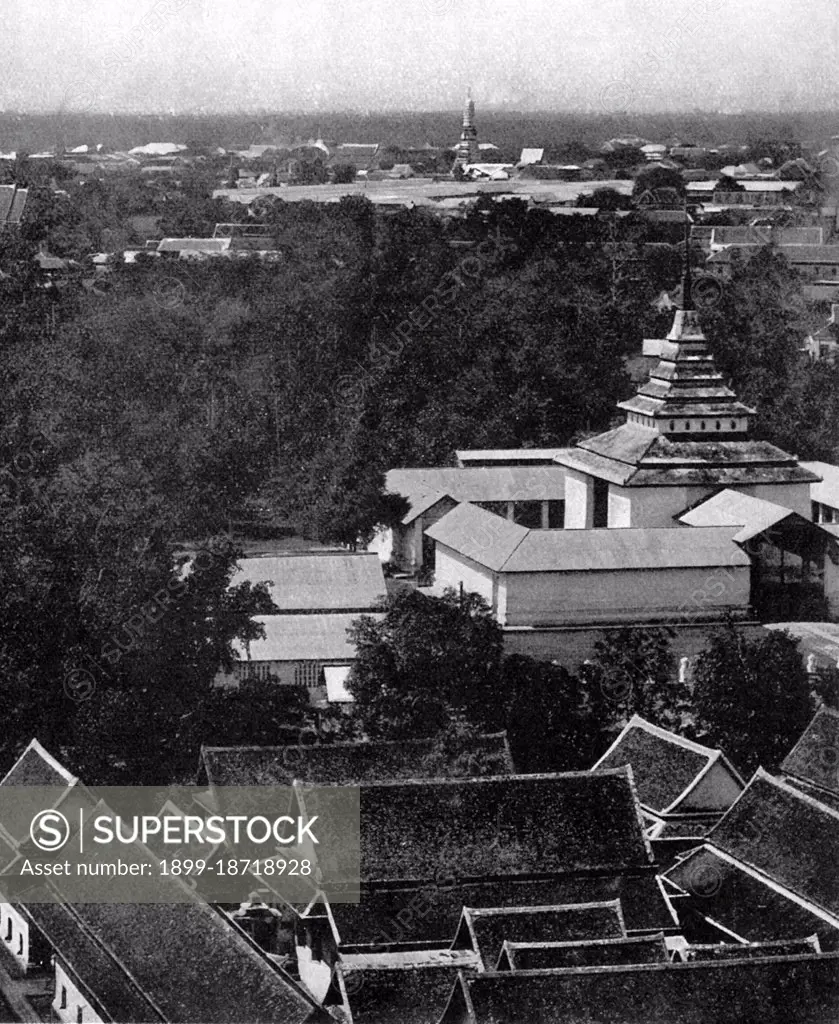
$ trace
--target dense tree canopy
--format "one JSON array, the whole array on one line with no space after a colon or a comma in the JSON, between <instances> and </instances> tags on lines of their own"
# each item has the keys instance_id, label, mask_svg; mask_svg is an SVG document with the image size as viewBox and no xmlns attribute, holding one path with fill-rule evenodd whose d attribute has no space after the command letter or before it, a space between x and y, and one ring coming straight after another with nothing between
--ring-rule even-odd
<instances>
[{"instance_id":1,"label":"dense tree canopy","mask_svg":"<svg viewBox=\"0 0 839 1024\"><path fill-rule=\"evenodd\" d=\"M815 708L810 682L795 639L785 633L773 630L757 640L750 640L732 625L717 631L699 657L695 666L694 700L698 729L712 745L721 747L743 773L749 775L759 766L774 772L808 725Z\"/></svg>"}]
</instances>

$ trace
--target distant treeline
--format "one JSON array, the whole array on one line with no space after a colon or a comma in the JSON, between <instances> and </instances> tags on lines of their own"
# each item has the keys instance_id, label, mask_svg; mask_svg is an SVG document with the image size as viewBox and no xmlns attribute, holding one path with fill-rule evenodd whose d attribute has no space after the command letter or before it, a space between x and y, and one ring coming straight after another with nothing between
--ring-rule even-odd
<instances>
[{"instance_id":1,"label":"distant treeline","mask_svg":"<svg viewBox=\"0 0 839 1024\"><path fill-rule=\"evenodd\" d=\"M50 114L0 112L0 150L36 152L54 148L101 144L109 150L122 150L160 140L227 148L313 137L400 146L452 146L460 133L460 110L429 112L401 112L366 114L349 112L287 113L271 112L201 115L127 114L58 112ZM490 141L506 152L526 146L560 147L574 145L595 149L610 137L638 136L659 142L676 136L682 142L700 145L749 144L762 138L797 141L820 148L836 133L836 117L833 111L723 114L699 111L655 114L539 112L483 109L477 96L476 120L480 141Z\"/></svg>"}]
</instances>

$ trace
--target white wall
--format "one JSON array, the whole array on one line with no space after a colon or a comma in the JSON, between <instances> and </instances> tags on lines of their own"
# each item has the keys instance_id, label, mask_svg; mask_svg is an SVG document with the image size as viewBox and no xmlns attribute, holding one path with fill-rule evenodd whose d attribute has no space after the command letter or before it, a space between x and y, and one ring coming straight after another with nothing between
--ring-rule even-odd
<instances>
[{"instance_id":1,"label":"white wall","mask_svg":"<svg viewBox=\"0 0 839 1024\"><path fill-rule=\"evenodd\" d=\"M11 904L3 902L0 906L0 936L5 947L24 970L28 967L29 959L29 922Z\"/></svg>"},{"instance_id":2,"label":"white wall","mask_svg":"<svg viewBox=\"0 0 839 1024\"><path fill-rule=\"evenodd\" d=\"M787 507L811 521L812 515L810 488L810 483L782 484L758 484L751 486L738 486L733 489L746 494Z\"/></svg>"},{"instance_id":3,"label":"white wall","mask_svg":"<svg viewBox=\"0 0 839 1024\"><path fill-rule=\"evenodd\" d=\"M312 951L310 947L297 944L296 949L300 980L316 1001L322 1003L327 994L331 981L333 972L331 967L326 962L312 959Z\"/></svg>"},{"instance_id":4,"label":"white wall","mask_svg":"<svg viewBox=\"0 0 839 1024\"><path fill-rule=\"evenodd\" d=\"M678 616L688 609L692 620L720 617L725 610L743 611L748 607L750 595L750 566L730 566L721 571L713 568L579 572L511 573L502 575L506 591L506 625L548 625L578 622L621 622Z\"/></svg>"},{"instance_id":5,"label":"white wall","mask_svg":"<svg viewBox=\"0 0 839 1024\"><path fill-rule=\"evenodd\" d=\"M593 520L593 478L576 470L568 469L566 473L565 484L565 529L591 529Z\"/></svg>"},{"instance_id":6,"label":"white wall","mask_svg":"<svg viewBox=\"0 0 839 1024\"><path fill-rule=\"evenodd\" d=\"M74 1024L81 1019L86 1024L91 1021L97 1024L102 1024L102 1018L94 1011L60 963L56 960L55 969L55 993L52 1008L59 1019L67 1024ZM95 985L96 979L90 979L91 983ZM78 1016L81 1008L81 1017ZM63 1001L66 1005L62 1006Z\"/></svg>"},{"instance_id":7,"label":"white wall","mask_svg":"<svg viewBox=\"0 0 839 1024\"><path fill-rule=\"evenodd\" d=\"M394 532L391 528L385 527L379 527L367 546L367 550L378 554L379 558L384 563L392 560L394 556Z\"/></svg>"},{"instance_id":8,"label":"white wall","mask_svg":"<svg viewBox=\"0 0 839 1024\"><path fill-rule=\"evenodd\" d=\"M478 593L496 612L496 607L493 607L493 571L459 554L448 547L438 543L436 551L435 590L441 591L447 586L458 590L462 583L464 591Z\"/></svg>"}]
</instances>

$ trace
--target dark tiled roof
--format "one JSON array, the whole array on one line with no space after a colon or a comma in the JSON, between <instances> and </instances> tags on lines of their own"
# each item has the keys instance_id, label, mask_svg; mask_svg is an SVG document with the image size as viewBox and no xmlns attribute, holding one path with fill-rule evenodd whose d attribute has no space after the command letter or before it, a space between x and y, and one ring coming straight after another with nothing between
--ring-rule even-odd
<instances>
[{"instance_id":1,"label":"dark tiled roof","mask_svg":"<svg viewBox=\"0 0 839 1024\"><path fill-rule=\"evenodd\" d=\"M201 748L203 774L211 784L219 786L290 785L295 779L318 784L353 785L401 779L437 778L457 774L455 764L443 772L438 758L429 758L435 746L431 740L323 744L306 746ZM457 755L473 753L486 761L493 775L513 774L513 765L505 733L477 737L468 742Z\"/></svg>"},{"instance_id":2,"label":"dark tiled roof","mask_svg":"<svg viewBox=\"0 0 839 1024\"><path fill-rule=\"evenodd\" d=\"M457 988L442 1022L468 1021L475 1024L676 1024L833 1024L839 1014L839 954L688 964L628 966L571 971L507 972L459 978L458 986L467 990L471 1007L464 1012L464 999Z\"/></svg>"},{"instance_id":3,"label":"dark tiled roof","mask_svg":"<svg viewBox=\"0 0 839 1024\"><path fill-rule=\"evenodd\" d=\"M498 572L580 572L642 569L728 566L734 564L749 565L748 557L731 546L738 528L726 527L709 527L689 532L672 528L631 528L616 530L558 530L526 529L469 503L462 503L425 531L426 535L477 563Z\"/></svg>"},{"instance_id":4,"label":"dark tiled roof","mask_svg":"<svg viewBox=\"0 0 839 1024\"><path fill-rule=\"evenodd\" d=\"M726 484L769 482L815 482L819 475L797 463L793 457L767 442L761 441L674 441L647 428L627 423L615 429L588 439L567 453L557 456L557 462L625 486L668 486L680 484Z\"/></svg>"},{"instance_id":5,"label":"dark tiled roof","mask_svg":"<svg viewBox=\"0 0 839 1024\"><path fill-rule=\"evenodd\" d=\"M839 813L781 782L759 769L748 787L709 835L708 842L714 847L767 875L771 879L822 909L839 917Z\"/></svg>"},{"instance_id":6,"label":"dark tiled roof","mask_svg":"<svg viewBox=\"0 0 839 1024\"><path fill-rule=\"evenodd\" d=\"M619 900L628 932L674 930L675 923L651 869L639 874L582 874L536 880L495 880L470 883L454 882L441 871L439 884L415 888L378 888L363 891L360 904L332 904L331 910L342 944L393 947L410 942L450 942L457 930L463 906L487 908L498 907L561 905Z\"/></svg>"},{"instance_id":7,"label":"dark tiled roof","mask_svg":"<svg viewBox=\"0 0 839 1024\"><path fill-rule=\"evenodd\" d=\"M458 975L458 966L424 966L418 967L402 967L351 969L341 968L351 1013L353 1024L436 1024L443 1012Z\"/></svg>"},{"instance_id":8,"label":"dark tiled roof","mask_svg":"<svg viewBox=\"0 0 839 1024\"><path fill-rule=\"evenodd\" d=\"M823 707L817 713L795 746L781 766L784 773L825 791L835 798L839 797L839 712Z\"/></svg>"},{"instance_id":9,"label":"dark tiled roof","mask_svg":"<svg viewBox=\"0 0 839 1024\"><path fill-rule=\"evenodd\" d=\"M656 963L669 962L669 956L663 934L653 936L643 936L628 938L613 938L590 941L525 943L505 942L498 969L529 970L588 967L610 965Z\"/></svg>"},{"instance_id":10,"label":"dark tiled roof","mask_svg":"<svg viewBox=\"0 0 839 1024\"><path fill-rule=\"evenodd\" d=\"M636 788L641 803L655 811L663 812L674 805L698 776L720 757L719 751L688 741L677 735L653 726L638 716L633 717L621 734L594 767L595 771L631 764Z\"/></svg>"},{"instance_id":11,"label":"dark tiled roof","mask_svg":"<svg viewBox=\"0 0 839 1024\"><path fill-rule=\"evenodd\" d=\"M0 781L0 786L70 786L77 780L45 750L37 740L33 739L8 772Z\"/></svg>"},{"instance_id":12,"label":"dark tiled roof","mask_svg":"<svg viewBox=\"0 0 839 1024\"><path fill-rule=\"evenodd\" d=\"M618 871L648 866L653 858L643 835L630 775L625 769L599 774L575 773L364 785L361 789L361 877L362 883L433 880L443 868L450 877L469 878L559 873L588 870Z\"/></svg>"},{"instance_id":13,"label":"dark tiled roof","mask_svg":"<svg viewBox=\"0 0 839 1024\"><path fill-rule=\"evenodd\" d=\"M150 1001L132 981L123 968L109 956L108 952L83 930L71 907L60 903L31 903L19 908L36 925L98 1013L102 1018L127 1024L165 1020ZM33 899L37 898L37 892L32 894Z\"/></svg>"},{"instance_id":14,"label":"dark tiled roof","mask_svg":"<svg viewBox=\"0 0 839 1024\"><path fill-rule=\"evenodd\" d=\"M688 896L695 912L712 920L734 935L751 942L791 939L816 933L827 948L835 948L839 937L835 926L756 875L718 856L711 848L702 847L684 858L666 873L665 878Z\"/></svg>"},{"instance_id":15,"label":"dark tiled roof","mask_svg":"<svg viewBox=\"0 0 839 1024\"><path fill-rule=\"evenodd\" d=\"M472 948L479 954L484 970L495 970L505 942L551 942L625 937L626 933L619 901L550 907L546 906L510 908L465 908L452 949Z\"/></svg>"},{"instance_id":16,"label":"dark tiled roof","mask_svg":"<svg viewBox=\"0 0 839 1024\"><path fill-rule=\"evenodd\" d=\"M153 855L140 844L127 845L121 858L127 862L150 865L157 880L157 896L172 902L148 903L109 903L83 902L62 904L78 928L130 980L134 988L166 1021L197 1021L224 1024L267 1022L298 1024L322 1021L324 1015L306 992L235 929L229 920L176 879L159 875ZM101 878L91 879L87 890L91 899L107 897ZM82 978L87 988L97 991L97 975ZM63 850L72 860L77 836ZM60 897L60 878L49 886ZM69 965L81 974L80 964L71 960L68 952Z\"/></svg>"},{"instance_id":17,"label":"dark tiled roof","mask_svg":"<svg viewBox=\"0 0 839 1024\"><path fill-rule=\"evenodd\" d=\"M759 958L770 956L784 956L808 954L821 952L818 938L815 934L801 939L785 940L750 944L746 946L734 943L729 944L691 945L685 952L688 962L710 960L737 960Z\"/></svg>"}]
</instances>

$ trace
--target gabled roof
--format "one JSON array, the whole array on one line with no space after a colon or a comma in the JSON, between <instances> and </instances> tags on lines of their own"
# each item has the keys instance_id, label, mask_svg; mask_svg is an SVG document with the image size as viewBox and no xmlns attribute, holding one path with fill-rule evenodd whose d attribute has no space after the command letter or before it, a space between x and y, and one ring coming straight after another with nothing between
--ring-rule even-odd
<instances>
[{"instance_id":1,"label":"gabled roof","mask_svg":"<svg viewBox=\"0 0 839 1024\"><path fill-rule=\"evenodd\" d=\"M725 486L738 484L812 482L818 479L818 475L800 465L795 458L765 441L746 441L706 440L688 441L672 440L650 428L627 422L615 429L584 441L575 449L557 456L557 462L572 469L627 487L710 485Z\"/></svg>"},{"instance_id":2,"label":"gabled roof","mask_svg":"<svg viewBox=\"0 0 839 1024\"><path fill-rule=\"evenodd\" d=\"M557 464L533 466L504 465L421 468L399 468L390 470L386 476L386 488L389 492L403 495L413 504L433 494L447 494L461 502L516 501L563 499L565 473Z\"/></svg>"},{"instance_id":3,"label":"gabled roof","mask_svg":"<svg viewBox=\"0 0 839 1024\"><path fill-rule=\"evenodd\" d=\"M265 630L265 638L250 641L247 645L237 640L232 643L234 654L239 661L328 661L351 663L356 657L355 647L348 639L347 630L359 617L359 613L328 613L322 614L254 615L254 621L262 624ZM384 616L380 613L372 613L371 617L378 620Z\"/></svg>"},{"instance_id":4,"label":"gabled roof","mask_svg":"<svg viewBox=\"0 0 839 1024\"><path fill-rule=\"evenodd\" d=\"M502 570L516 549L530 533L528 529L464 501L426 530L426 535L474 561L495 571Z\"/></svg>"},{"instance_id":5,"label":"gabled roof","mask_svg":"<svg viewBox=\"0 0 839 1024\"><path fill-rule=\"evenodd\" d=\"M608 873L581 872L537 878L497 877L468 882L455 878L455 871L440 862L435 880L419 887L368 887L363 890L360 904L331 903L330 912L342 944L378 948L385 942L398 948L401 943L418 942L450 943L459 924L463 907L507 907L599 902L620 900L628 932L676 931L676 923L651 867L640 872L620 870ZM403 924L405 906L422 907L412 920L409 934Z\"/></svg>"},{"instance_id":6,"label":"gabled roof","mask_svg":"<svg viewBox=\"0 0 839 1024\"><path fill-rule=\"evenodd\" d=\"M443 772L437 757L431 763L428 756L436 749L433 740L341 743L295 746L263 747L201 747L202 771L209 784L219 786L290 785L295 779L322 785L355 785L401 779L438 778L442 774L448 777L455 773L455 764ZM472 752L487 760L493 769L492 775L513 774L513 765L505 732L466 740L457 755Z\"/></svg>"},{"instance_id":7,"label":"gabled roof","mask_svg":"<svg viewBox=\"0 0 839 1024\"><path fill-rule=\"evenodd\" d=\"M704 845L690 852L665 873L664 878L668 893L687 896L695 910L728 936L727 941L773 941L798 938L815 933L835 944L839 919L819 909L812 903L795 895L760 872L708 845Z\"/></svg>"},{"instance_id":8,"label":"gabled roof","mask_svg":"<svg viewBox=\"0 0 839 1024\"><path fill-rule=\"evenodd\" d=\"M839 954L828 954L686 964L657 964L568 970L485 973L467 977L462 972L440 1024L596 1024L722 1024L744 1024L748 1021L763 1024L833 1024L839 1013Z\"/></svg>"},{"instance_id":9,"label":"gabled roof","mask_svg":"<svg viewBox=\"0 0 839 1024\"><path fill-rule=\"evenodd\" d=\"M459 879L593 871L619 871L646 868L653 859L642 829L629 770L623 769L600 774L582 773L366 784L360 788L361 882L421 882L437 878L442 870Z\"/></svg>"},{"instance_id":10,"label":"gabled roof","mask_svg":"<svg viewBox=\"0 0 839 1024\"><path fill-rule=\"evenodd\" d=\"M709 835L707 841L714 848L754 869L813 905L839 918L839 823L839 813L789 785L774 778L759 768L743 793Z\"/></svg>"},{"instance_id":11,"label":"gabled roof","mask_svg":"<svg viewBox=\"0 0 839 1024\"><path fill-rule=\"evenodd\" d=\"M412 502L409 510L403 517L401 521L402 525L408 525L439 503L444 501L453 506L458 504L457 500L450 495L442 491L436 491L425 495L419 496Z\"/></svg>"},{"instance_id":12,"label":"gabled roof","mask_svg":"<svg viewBox=\"0 0 839 1024\"><path fill-rule=\"evenodd\" d=\"M74 786L78 780L45 749L34 737L0 782L1 786Z\"/></svg>"},{"instance_id":13,"label":"gabled roof","mask_svg":"<svg viewBox=\"0 0 839 1024\"><path fill-rule=\"evenodd\" d=\"M721 751L703 746L656 726L637 715L633 716L606 752L593 767L592 771L614 768L627 764L631 765L638 795L642 804L659 814L678 813L679 805L714 764L722 764L741 787L745 789L745 783Z\"/></svg>"},{"instance_id":14,"label":"gabled roof","mask_svg":"<svg viewBox=\"0 0 839 1024\"><path fill-rule=\"evenodd\" d=\"M740 525L742 529L735 538L738 543L743 543L767 530L791 516L804 519L791 509L772 502L730 489L724 489L689 509L678 517L679 521L690 526L729 526Z\"/></svg>"},{"instance_id":15,"label":"gabled roof","mask_svg":"<svg viewBox=\"0 0 839 1024\"><path fill-rule=\"evenodd\" d=\"M438 964L432 965L353 968L339 963L339 985L345 995L350 1011L349 1022L355 1024L435 1024L444 1010L462 965L455 961L452 965Z\"/></svg>"},{"instance_id":16,"label":"gabled roof","mask_svg":"<svg viewBox=\"0 0 839 1024\"><path fill-rule=\"evenodd\" d=\"M786 757L781 767L782 772L827 793L835 799L839 797L839 711L823 707L818 711L793 749Z\"/></svg>"},{"instance_id":17,"label":"gabled roof","mask_svg":"<svg viewBox=\"0 0 839 1024\"><path fill-rule=\"evenodd\" d=\"M321 1021L324 1016L311 998L296 983L245 938L215 909L195 896L194 902L139 904L62 904L60 910L55 904L28 902L20 908L56 942L56 951L89 990L110 1003L112 1019L123 1021L120 1008L128 1004L135 1020L193 1020L248 1024L258 1021L283 1023ZM147 1017L137 1014L138 997L155 1009ZM207 985L208 964L212 968L213 984ZM164 890L169 887L161 876Z\"/></svg>"},{"instance_id":18,"label":"gabled roof","mask_svg":"<svg viewBox=\"0 0 839 1024\"><path fill-rule=\"evenodd\" d=\"M738 529L730 527L711 527L689 531L677 528L630 528L618 530L529 530L468 503L462 503L426 530L426 535L477 563L497 572L577 572L664 569L749 565L748 557L734 546L733 541Z\"/></svg>"},{"instance_id":19,"label":"gabled roof","mask_svg":"<svg viewBox=\"0 0 839 1024\"><path fill-rule=\"evenodd\" d=\"M626 937L626 931L619 900L608 902L554 906L478 909L465 907L451 949L472 948L479 954L483 971L495 971L505 942L548 942L586 939Z\"/></svg>"},{"instance_id":20,"label":"gabled roof","mask_svg":"<svg viewBox=\"0 0 839 1024\"><path fill-rule=\"evenodd\" d=\"M839 467L822 462L804 462L800 464L823 479L819 482L814 482L811 486L811 499L835 508L839 508Z\"/></svg>"},{"instance_id":21,"label":"gabled roof","mask_svg":"<svg viewBox=\"0 0 839 1024\"><path fill-rule=\"evenodd\" d=\"M504 942L497 970L535 970L589 967L624 964L669 963L669 954L663 933L657 935L556 942Z\"/></svg>"},{"instance_id":22,"label":"gabled roof","mask_svg":"<svg viewBox=\"0 0 839 1024\"><path fill-rule=\"evenodd\" d=\"M343 553L323 552L242 558L235 569L230 586L268 582L271 599L281 612L316 611L351 611L374 609L386 594L386 585L379 557L374 553Z\"/></svg>"}]
</instances>

